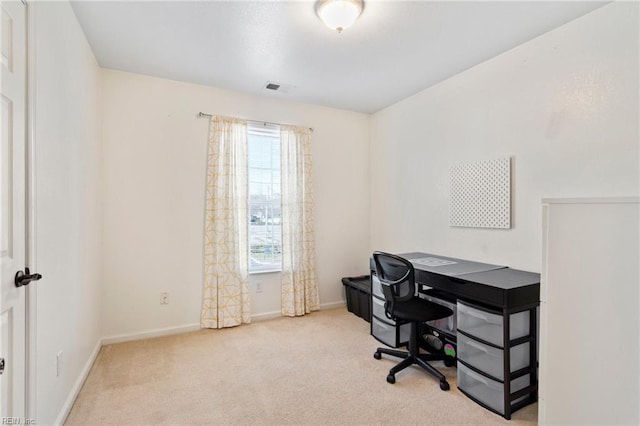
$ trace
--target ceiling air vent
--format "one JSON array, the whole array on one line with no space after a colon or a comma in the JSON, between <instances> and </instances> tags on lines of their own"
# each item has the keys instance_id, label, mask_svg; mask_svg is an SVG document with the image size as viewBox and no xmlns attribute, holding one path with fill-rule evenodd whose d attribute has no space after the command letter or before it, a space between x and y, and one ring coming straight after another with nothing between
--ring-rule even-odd
<instances>
[{"instance_id":1,"label":"ceiling air vent","mask_svg":"<svg viewBox=\"0 0 640 426\"><path fill-rule=\"evenodd\" d=\"M267 81L263 87L264 91L269 92L285 93L289 93L292 92L295 87L295 86L285 84L281 83L271 82L273 81Z\"/></svg>"}]
</instances>

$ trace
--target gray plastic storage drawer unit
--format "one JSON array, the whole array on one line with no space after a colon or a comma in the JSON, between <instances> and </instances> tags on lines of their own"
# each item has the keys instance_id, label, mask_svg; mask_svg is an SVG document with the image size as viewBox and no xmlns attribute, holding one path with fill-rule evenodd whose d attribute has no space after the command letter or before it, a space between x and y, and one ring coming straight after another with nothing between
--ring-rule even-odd
<instances>
[{"instance_id":1,"label":"gray plastic storage drawer unit","mask_svg":"<svg viewBox=\"0 0 640 426\"><path fill-rule=\"evenodd\" d=\"M504 370L503 366L504 354L504 349L501 349L487 345L461 333L457 337L457 354L458 358L467 364L482 371L488 375L500 380L504 380ZM529 365L529 355L530 351L529 342L521 344L510 348L510 372L515 372Z\"/></svg>"},{"instance_id":2,"label":"gray plastic storage drawer unit","mask_svg":"<svg viewBox=\"0 0 640 426\"><path fill-rule=\"evenodd\" d=\"M396 348L408 343L410 335L410 323L406 323L398 325L395 321L387 317L384 308L385 301L381 284L374 271L372 269L371 280L371 310L372 314L371 319L371 335L385 345Z\"/></svg>"},{"instance_id":3,"label":"gray plastic storage drawer unit","mask_svg":"<svg viewBox=\"0 0 640 426\"><path fill-rule=\"evenodd\" d=\"M483 375L475 372L469 368L462 364L458 363L457 368L457 386L475 399L501 414L505 413L504 395L505 387L503 383L490 379ZM516 378L511 381L511 393L525 388L529 385L530 379L529 374ZM512 402L512 406L526 398L526 395Z\"/></svg>"},{"instance_id":4,"label":"gray plastic storage drawer unit","mask_svg":"<svg viewBox=\"0 0 640 426\"><path fill-rule=\"evenodd\" d=\"M382 285L379 280L375 274L371 274L371 289L372 295L379 298L380 299L384 299L384 295L382 289Z\"/></svg>"},{"instance_id":5,"label":"gray plastic storage drawer unit","mask_svg":"<svg viewBox=\"0 0 640 426\"><path fill-rule=\"evenodd\" d=\"M396 348L405 344L409 341L410 335L410 323L403 324L401 325L391 324L373 315L371 323L371 334L379 341L388 346Z\"/></svg>"},{"instance_id":6,"label":"gray plastic storage drawer unit","mask_svg":"<svg viewBox=\"0 0 640 426\"><path fill-rule=\"evenodd\" d=\"M530 328L531 314L529 310L504 315L495 310L469 304L459 300L457 304L457 324L458 328L457 341L458 345L457 386L465 394L494 411L503 415L510 412L529 397L529 393L512 401L512 396L520 390L527 388L536 381L531 378L532 365ZM509 329L507 334L504 326L508 318ZM510 401L510 407L508 406L506 401ZM508 337L506 343L505 333Z\"/></svg>"},{"instance_id":7,"label":"gray plastic storage drawer unit","mask_svg":"<svg viewBox=\"0 0 640 426\"><path fill-rule=\"evenodd\" d=\"M473 336L498 346L503 346L503 315L491 313L478 309L458 301L457 310L457 329ZM510 339L515 339L529 335L529 316L527 311L510 314Z\"/></svg>"}]
</instances>

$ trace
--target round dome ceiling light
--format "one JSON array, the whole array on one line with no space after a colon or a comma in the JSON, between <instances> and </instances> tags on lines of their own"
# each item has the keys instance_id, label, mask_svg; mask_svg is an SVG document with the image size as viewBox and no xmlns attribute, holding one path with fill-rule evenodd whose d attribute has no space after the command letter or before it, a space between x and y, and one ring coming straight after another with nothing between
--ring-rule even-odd
<instances>
[{"instance_id":1,"label":"round dome ceiling light","mask_svg":"<svg viewBox=\"0 0 640 426\"><path fill-rule=\"evenodd\" d=\"M346 28L351 26L362 12L364 4L363 5L363 0L319 0L316 2L315 9L317 14L327 27L340 33Z\"/></svg>"}]
</instances>

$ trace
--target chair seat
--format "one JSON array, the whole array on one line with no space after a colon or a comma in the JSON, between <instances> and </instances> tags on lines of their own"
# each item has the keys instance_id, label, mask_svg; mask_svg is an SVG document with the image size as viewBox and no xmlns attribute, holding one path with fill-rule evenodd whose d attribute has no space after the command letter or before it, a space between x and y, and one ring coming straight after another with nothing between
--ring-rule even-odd
<instances>
[{"instance_id":1,"label":"chair seat","mask_svg":"<svg viewBox=\"0 0 640 426\"><path fill-rule=\"evenodd\" d=\"M416 322L425 322L444 318L453 315L453 311L447 307L416 297L409 300L401 302L396 302L394 305L393 314L396 318L407 321Z\"/></svg>"}]
</instances>

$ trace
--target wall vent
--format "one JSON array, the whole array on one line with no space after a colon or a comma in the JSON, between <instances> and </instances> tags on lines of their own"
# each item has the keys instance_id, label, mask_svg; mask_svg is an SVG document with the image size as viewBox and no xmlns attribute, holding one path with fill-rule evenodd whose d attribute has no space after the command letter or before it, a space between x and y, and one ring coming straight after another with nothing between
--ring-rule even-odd
<instances>
[{"instance_id":1,"label":"wall vent","mask_svg":"<svg viewBox=\"0 0 640 426\"><path fill-rule=\"evenodd\" d=\"M271 81L267 81L263 87L263 91L271 93L273 92L282 93L291 93L295 88L295 86L290 85Z\"/></svg>"}]
</instances>

